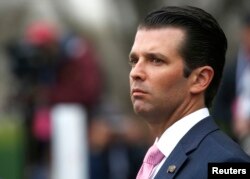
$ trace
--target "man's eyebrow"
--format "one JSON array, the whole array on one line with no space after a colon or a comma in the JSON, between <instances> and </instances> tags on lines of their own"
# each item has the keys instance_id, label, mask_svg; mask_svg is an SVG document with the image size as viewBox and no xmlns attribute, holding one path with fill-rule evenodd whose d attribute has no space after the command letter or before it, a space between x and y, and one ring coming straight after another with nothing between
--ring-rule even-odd
<instances>
[{"instance_id":1,"label":"man's eyebrow","mask_svg":"<svg viewBox=\"0 0 250 179\"><path fill-rule=\"evenodd\" d=\"M129 55L129 59L133 58L137 58L137 55L135 53L131 52Z\"/></svg>"},{"instance_id":2,"label":"man's eyebrow","mask_svg":"<svg viewBox=\"0 0 250 179\"><path fill-rule=\"evenodd\" d=\"M160 53L146 53L145 56L149 58L155 58L168 59L166 56Z\"/></svg>"},{"instance_id":3,"label":"man's eyebrow","mask_svg":"<svg viewBox=\"0 0 250 179\"><path fill-rule=\"evenodd\" d=\"M150 58L155 57L166 59L167 59L169 58L164 55L160 53L145 53L144 56L148 57L152 57ZM135 53L131 52L128 57L131 58L137 58L137 55Z\"/></svg>"}]
</instances>

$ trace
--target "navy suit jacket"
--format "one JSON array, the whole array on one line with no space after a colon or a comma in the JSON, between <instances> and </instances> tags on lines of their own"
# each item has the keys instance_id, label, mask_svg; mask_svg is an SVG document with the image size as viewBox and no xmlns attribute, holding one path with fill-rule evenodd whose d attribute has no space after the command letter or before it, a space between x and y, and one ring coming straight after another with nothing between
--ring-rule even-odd
<instances>
[{"instance_id":1,"label":"navy suit jacket","mask_svg":"<svg viewBox=\"0 0 250 179\"><path fill-rule=\"evenodd\" d=\"M157 174L156 173L155 179L173 179L171 178L180 179L206 179L208 175L208 163L239 162L246 162L250 163L250 157L244 153L240 146L220 130L212 118L213 117L207 117L198 123L192 128L189 131L180 141L175 148L171 153ZM172 165L176 166L175 172L168 172L168 168Z\"/></svg>"}]
</instances>

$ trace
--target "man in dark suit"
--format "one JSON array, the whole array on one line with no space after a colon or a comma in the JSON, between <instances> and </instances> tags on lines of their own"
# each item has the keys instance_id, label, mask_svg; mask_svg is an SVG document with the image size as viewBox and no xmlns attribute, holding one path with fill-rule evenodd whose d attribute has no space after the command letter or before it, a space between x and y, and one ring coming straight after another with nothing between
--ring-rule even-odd
<instances>
[{"instance_id":1,"label":"man in dark suit","mask_svg":"<svg viewBox=\"0 0 250 179\"><path fill-rule=\"evenodd\" d=\"M241 28L239 36L239 40L238 49L237 53L234 58L231 62L226 64L220 88L216 96L212 110L212 114L219 123L228 130L226 130L242 147L245 152L250 156L250 13L246 13L241 20Z\"/></svg>"},{"instance_id":2,"label":"man in dark suit","mask_svg":"<svg viewBox=\"0 0 250 179\"><path fill-rule=\"evenodd\" d=\"M217 91L221 78L225 61L225 55L227 47L227 40L224 33L214 18L206 12L198 8L192 7L164 7L148 14L144 20L139 26L135 38L129 57L129 62L131 65L130 77L131 97L135 113L145 119L156 138L154 145L150 148L145 157L140 170L137 175L137 179L142 179L153 178L157 179L166 178L183 178L187 179L202 178L207 178L208 174L208 163L239 162L250 162L249 158L238 145L234 142L221 131L210 116L208 109L211 105L213 98Z\"/></svg>"}]
</instances>

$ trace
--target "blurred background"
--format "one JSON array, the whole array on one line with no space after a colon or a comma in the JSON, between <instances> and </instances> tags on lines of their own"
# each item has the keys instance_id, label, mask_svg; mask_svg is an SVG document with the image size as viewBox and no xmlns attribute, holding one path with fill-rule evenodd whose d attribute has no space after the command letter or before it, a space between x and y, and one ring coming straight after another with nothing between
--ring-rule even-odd
<instances>
[{"instance_id":1,"label":"blurred background","mask_svg":"<svg viewBox=\"0 0 250 179\"><path fill-rule=\"evenodd\" d=\"M128 55L131 47L138 23L149 11L163 5L190 5L202 8L210 13L218 20L226 34L229 45L227 56L226 70L228 75L215 101L215 106L211 111L219 125L247 151L250 147L246 139L249 135L250 127L242 130L242 126L249 126L249 118L242 121L248 121L248 125L235 122L234 118L237 107L233 108L235 103L235 83L230 81L227 87L227 79L233 79L235 74L231 68L236 66L240 48L247 38L250 47L249 33L243 33L243 29L250 26L250 16L247 15L250 10L250 0L157 0L151 1L129 0L125 1L117 0L0 0L0 145L0 179L69 179L131 179L135 177L147 148L154 140L151 136L145 123L141 120L134 116L130 102L128 76L130 69L128 62Z\"/></svg>"}]
</instances>

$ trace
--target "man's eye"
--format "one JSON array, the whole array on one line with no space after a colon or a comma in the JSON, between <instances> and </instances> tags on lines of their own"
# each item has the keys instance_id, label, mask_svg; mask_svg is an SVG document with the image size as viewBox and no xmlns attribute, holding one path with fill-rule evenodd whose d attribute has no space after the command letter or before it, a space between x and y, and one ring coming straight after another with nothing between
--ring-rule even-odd
<instances>
[{"instance_id":1,"label":"man's eye","mask_svg":"<svg viewBox=\"0 0 250 179\"><path fill-rule=\"evenodd\" d=\"M136 59L133 58L129 59L129 65L133 66L139 61Z\"/></svg>"},{"instance_id":2,"label":"man's eye","mask_svg":"<svg viewBox=\"0 0 250 179\"><path fill-rule=\"evenodd\" d=\"M160 59L156 58L152 58L151 61L152 62L156 64L160 64L164 62Z\"/></svg>"}]
</instances>

